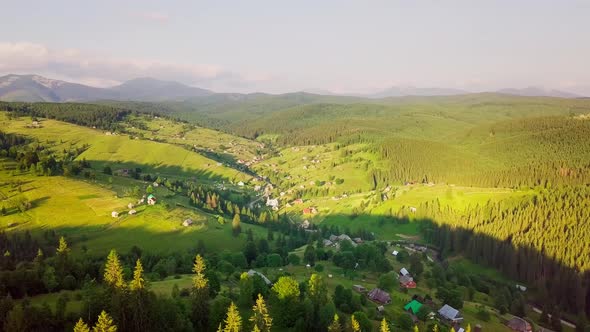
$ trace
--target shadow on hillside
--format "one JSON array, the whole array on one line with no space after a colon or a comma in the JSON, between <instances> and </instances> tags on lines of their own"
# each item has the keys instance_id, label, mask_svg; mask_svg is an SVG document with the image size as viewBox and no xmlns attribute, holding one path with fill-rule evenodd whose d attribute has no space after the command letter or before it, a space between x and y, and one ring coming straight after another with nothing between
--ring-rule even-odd
<instances>
[{"instance_id":1,"label":"shadow on hillside","mask_svg":"<svg viewBox=\"0 0 590 332\"><path fill-rule=\"evenodd\" d=\"M508 241L501 241L491 236L456 227L441 226L428 219L411 221L417 224L421 234L429 247L440 253L443 266L448 266L447 258L453 255L463 255L478 264L496 269L512 280L519 280L531 288L527 292L546 294L543 299L550 299L552 303L539 301L533 304L541 308L547 305L558 305L565 311L575 314L583 311L590 315L590 271L582 273L530 247L514 245ZM141 225L123 228L104 226L58 227L53 229L58 234L65 235L76 249L86 245L90 254L103 255L112 247L119 247L124 253L134 246L141 248L146 252L157 251L164 254L198 247L199 240L203 241L208 252L216 252L228 249L240 251L246 239L246 229L253 228L257 238L262 237L266 238L266 231L259 225L242 222L243 233L237 238L232 237L229 225L219 226L213 219L208 219L208 229L204 231L186 232L192 228L183 227L181 217L177 220L163 220L158 222L176 224L175 228L160 232L154 231L154 225ZM350 227L339 227L333 223L329 226L315 225L316 232L299 229L294 223L289 226L266 223L274 230L290 228L290 234L298 233L310 237L327 237L331 234L337 235L345 233L352 237L367 235L371 233L361 225ZM369 215L358 215L354 220L373 224L384 229L394 226L401 228L410 223L407 219ZM381 239L396 235L374 232L376 237ZM350 215L335 215L330 218L346 218L350 221ZM411 240L397 240L401 242L414 242ZM129 219L122 219L122 225ZM124 242L117 245L116 241ZM516 288L515 284L508 287ZM157 248L164 250L153 250Z\"/></svg>"},{"instance_id":2,"label":"shadow on hillside","mask_svg":"<svg viewBox=\"0 0 590 332\"><path fill-rule=\"evenodd\" d=\"M350 225L357 221L367 225L366 230L379 229L402 229L416 223L422 237L429 248L435 249L440 255L443 265L448 266L447 258L453 255L463 255L479 265L494 268L510 279L519 281L531 287L533 292L546 295L553 303L538 301L534 304L541 309L546 305L558 305L568 312L575 314L583 311L590 316L590 271L580 272L558 260L529 246L521 245L515 246L508 240L500 240L490 235L475 232L467 229L445 225L440 225L429 219L421 219L412 221L402 218L362 214L355 217L348 215L335 215L329 216L331 225L337 224L338 220L346 220L345 224ZM338 231L352 235L359 235L363 225L356 225L345 227L339 227ZM386 234L375 232L377 239L393 238L396 234ZM336 230L328 227L326 231L330 234ZM401 242L414 242L410 238ZM510 286L516 288L516 284Z\"/></svg>"},{"instance_id":3,"label":"shadow on hillside","mask_svg":"<svg viewBox=\"0 0 590 332\"><path fill-rule=\"evenodd\" d=\"M238 175L239 171L225 166L212 163L208 166L212 170L204 170L200 169L191 170L185 169L179 166L162 165L156 164L144 164L129 162L113 162L98 160L87 160L96 172L102 172L105 166L111 167L114 176L119 176L132 178L132 174L137 169L141 170L139 177L141 181L144 175L150 175L153 181L157 176L176 178L182 178L196 180L203 180L213 182L233 181L235 178L225 177L215 172L216 168L220 170L228 169ZM194 167L202 167L205 165L188 165L187 168ZM126 173L130 175L121 175Z\"/></svg>"}]
</instances>

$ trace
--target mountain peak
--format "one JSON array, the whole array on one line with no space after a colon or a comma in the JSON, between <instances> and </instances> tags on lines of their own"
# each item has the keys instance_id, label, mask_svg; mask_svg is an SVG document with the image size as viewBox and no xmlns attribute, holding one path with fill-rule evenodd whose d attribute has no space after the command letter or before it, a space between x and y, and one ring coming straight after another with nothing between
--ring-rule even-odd
<instances>
[{"instance_id":1,"label":"mountain peak","mask_svg":"<svg viewBox=\"0 0 590 332\"><path fill-rule=\"evenodd\" d=\"M141 77L130 80L111 88L98 88L49 78L34 74L24 75L8 74L0 78L0 100L11 101L40 102L40 101L51 102L80 101L113 100L148 101L179 100L184 100L195 97L207 96L213 94L211 91L189 86L178 82L161 80L150 77Z\"/></svg>"}]
</instances>

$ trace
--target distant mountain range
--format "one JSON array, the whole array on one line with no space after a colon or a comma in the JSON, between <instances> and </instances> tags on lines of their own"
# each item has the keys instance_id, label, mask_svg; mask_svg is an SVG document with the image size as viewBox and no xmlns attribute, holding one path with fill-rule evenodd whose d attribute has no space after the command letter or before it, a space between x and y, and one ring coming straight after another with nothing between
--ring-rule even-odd
<instances>
[{"instance_id":1,"label":"distant mountain range","mask_svg":"<svg viewBox=\"0 0 590 332\"><path fill-rule=\"evenodd\" d=\"M177 82L165 81L149 78L139 78L128 81L120 85L109 88L99 88L47 78L37 75L7 75L0 78L0 100L11 101L18 101L37 102L41 101L50 102L84 101L107 100L159 101L170 100L184 100L197 97L212 95L212 91L188 86Z\"/></svg>"},{"instance_id":2,"label":"distant mountain range","mask_svg":"<svg viewBox=\"0 0 590 332\"><path fill-rule=\"evenodd\" d=\"M529 87L521 89L507 89L497 90L498 93L514 95L523 96L544 96L549 97L570 98L578 98L582 97L582 96L571 93L558 90L539 88L541 87Z\"/></svg>"},{"instance_id":3,"label":"distant mountain range","mask_svg":"<svg viewBox=\"0 0 590 332\"><path fill-rule=\"evenodd\" d=\"M91 101L105 100L126 101L180 101L197 100L203 97L209 97L217 94L211 91L171 81L166 81L150 78L138 78L110 88L100 88L58 80L46 78L38 75L12 75L0 76L0 100L9 101L44 102ZM471 93L465 90L442 88L392 87L373 94L347 94L346 96L362 98L380 99L381 98L411 96L446 96L467 94ZM542 96L568 98L577 98L582 97L571 93L534 87L520 89L503 89L495 92L499 93L522 96ZM324 90L310 89L305 92L321 95L338 97L343 95ZM237 94L222 94L224 99L240 100L258 94L251 94L245 95Z\"/></svg>"}]
</instances>

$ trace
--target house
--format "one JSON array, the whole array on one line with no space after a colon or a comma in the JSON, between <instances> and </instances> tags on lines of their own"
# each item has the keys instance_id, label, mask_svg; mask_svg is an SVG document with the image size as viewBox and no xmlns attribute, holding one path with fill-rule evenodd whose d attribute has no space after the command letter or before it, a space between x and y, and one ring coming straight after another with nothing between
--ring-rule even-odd
<instances>
[{"instance_id":1,"label":"house","mask_svg":"<svg viewBox=\"0 0 590 332\"><path fill-rule=\"evenodd\" d=\"M413 213L415 213L417 210L417 208L415 207L410 207L410 211Z\"/></svg>"},{"instance_id":2,"label":"house","mask_svg":"<svg viewBox=\"0 0 590 332\"><path fill-rule=\"evenodd\" d=\"M111 214L111 215L113 218L117 218L119 217L119 213L115 211L114 210Z\"/></svg>"},{"instance_id":3,"label":"house","mask_svg":"<svg viewBox=\"0 0 590 332\"><path fill-rule=\"evenodd\" d=\"M352 287L354 291L358 292L359 293L365 293L367 291L365 287L361 285L353 285Z\"/></svg>"},{"instance_id":4,"label":"house","mask_svg":"<svg viewBox=\"0 0 590 332\"><path fill-rule=\"evenodd\" d=\"M304 214L311 214L311 208L304 208L302 212Z\"/></svg>"},{"instance_id":5,"label":"house","mask_svg":"<svg viewBox=\"0 0 590 332\"><path fill-rule=\"evenodd\" d=\"M130 215L134 215L138 212L134 209L131 209L128 213Z\"/></svg>"},{"instance_id":6,"label":"house","mask_svg":"<svg viewBox=\"0 0 590 332\"><path fill-rule=\"evenodd\" d=\"M393 256L396 256L400 253L396 250L394 250L392 253Z\"/></svg>"},{"instance_id":7,"label":"house","mask_svg":"<svg viewBox=\"0 0 590 332\"><path fill-rule=\"evenodd\" d=\"M331 234L333 235L330 235L329 239L330 241L335 242L338 240L338 236Z\"/></svg>"},{"instance_id":8,"label":"house","mask_svg":"<svg viewBox=\"0 0 590 332\"><path fill-rule=\"evenodd\" d=\"M521 291L525 292L527 289L527 287L522 285L516 284L516 288Z\"/></svg>"},{"instance_id":9,"label":"house","mask_svg":"<svg viewBox=\"0 0 590 332\"><path fill-rule=\"evenodd\" d=\"M506 322L506 325L511 329L515 331L524 332L532 332L532 327L530 323L522 318L514 316L513 318Z\"/></svg>"},{"instance_id":10,"label":"house","mask_svg":"<svg viewBox=\"0 0 590 332\"><path fill-rule=\"evenodd\" d=\"M379 305L381 306L377 306L376 309L378 313L382 314L385 310L385 309L383 305Z\"/></svg>"},{"instance_id":11,"label":"house","mask_svg":"<svg viewBox=\"0 0 590 332\"><path fill-rule=\"evenodd\" d=\"M187 227L193 224L193 223L192 219L188 218L189 219L184 220L183 225L185 227Z\"/></svg>"},{"instance_id":12,"label":"house","mask_svg":"<svg viewBox=\"0 0 590 332\"><path fill-rule=\"evenodd\" d=\"M268 286L272 285L272 282L263 274L259 272L252 269L251 269L247 272L248 276L253 277L251 276L258 275Z\"/></svg>"},{"instance_id":13,"label":"house","mask_svg":"<svg viewBox=\"0 0 590 332\"><path fill-rule=\"evenodd\" d=\"M278 208L279 204L279 203L278 199L271 199L268 197L267 196L266 206L268 206L274 208Z\"/></svg>"},{"instance_id":14,"label":"house","mask_svg":"<svg viewBox=\"0 0 590 332\"><path fill-rule=\"evenodd\" d=\"M306 229L310 227L310 222L308 220L304 220L301 225L302 228Z\"/></svg>"},{"instance_id":15,"label":"house","mask_svg":"<svg viewBox=\"0 0 590 332\"><path fill-rule=\"evenodd\" d=\"M156 198L153 194L149 194L151 195L148 195L147 200L147 204L150 205L155 205L156 203Z\"/></svg>"},{"instance_id":16,"label":"house","mask_svg":"<svg viewBox=\"0 0 590 332\"><path fill-rule=\"evenodd\" d=\"M424 305L415 299L411 301L404 306L404 310L414 315L416 315L420 309L420 308Z\"/></svg>"},{"instance_id":17,"label":"house","mask_svg":"<svg viewBox=\"0 0 590 332\"><path fill-rule=\"evenodd\" d=\"M417 285L416 284L412 277L409 275L403 275L405 276L400 276L399 280L400 284L402 287L411 289L416 288Z\"/></svg>"},{"instance_id":18,"label":"house","mask_svg":"<svg viewBox=\"0 0 590 332\"><path fill-rule=\"evenodd\" d=\"M360 244L364 243L362 242L364 241L360 238L358 237L353 239L355 243Z\"/></svg>"},{"instance_id":19,"label":"house","mask_svg":"<svg viewBox=\"0 0 590 332\"><path fill-rule=\"evenodd\" d=\"M241 182L238 182L238 186L244 186L244 182L243 181L239 181Z\"/></svg>"},{"instance_id":20,"label":"house","mask_svg":"<svg viewBox=\"0 0 590 332\"><path fill-rule=\"evenodd\" d=\"M280 192L279 196L280 195L282 197L286 195L286 193L284 192Z\"/></svg>"},{"instance_id":21,"label":"house","mask_svg":"<svg viewBox=\"0 0 590 332\"><path fill-rule=\"evenodd\" d=\"M346 240L350 242L353 242L351 238L346 234L342 234L337 237L339 241L343 241Z\"/></svg>"},{"instance_id":22,"label":"house","mask_svg":"<svg viewBox=\"0 0 590 332\"><path fill-rule=\"evenodd\" d=\"M374 288L374 289L370 291L367 295L367 296L371 301L382 304L387 304L391 303L391 299L390 295L386 292L378 288Z\"/></svg>"},{"instance_id":23,"label":"house","mask_svg":"<svg viewBox=\"0 0 590 332\"><path fill-rule=\"evenodd\" d=\"M409 271L405 268L402 268L399 273L400 276L403 276L410 275Z\"/></svg>"},{"instance_id":24,"label":"house","mask_svg":"<svg viewBox=\"0 0 590 332\"><path fill-rule=\"evenodd\" d=\"M300 199L297 199L292 203L296 205L300 204L303 204L303 199L299 198Z\"/></svg>"},{"instance_id":25,"label":"house","mask_svg":"<svg viewBox=\"0 0 590 332\"><path fill-rule=\"evenodd\" d=\"M438 313L441 317L449 322L453 323L457 323L463 321L463 318L460 314L458 310L446 304L440 309L439 309Z\"/></svg>"},{"instance_id":26,"label":"house","mask_svg":"<svg viewBox=\"0 0 590 332\"><path fill-rule=\"evenodd\" d=\"M334 244L331 240L325 239L323 241L323 246L325 247L329 247L333 245Z\"/></svg>"},{"instance_id":27,"label":"house","mask_svg":"<svg viewBox=\"0 0 590 332\"><path fill-rule=\"evenodd\" d=\"M134 204L133 203L129 203L127 207L129 208L127 209L133 209L134 208Z\"/></svg>"}]
</instances>

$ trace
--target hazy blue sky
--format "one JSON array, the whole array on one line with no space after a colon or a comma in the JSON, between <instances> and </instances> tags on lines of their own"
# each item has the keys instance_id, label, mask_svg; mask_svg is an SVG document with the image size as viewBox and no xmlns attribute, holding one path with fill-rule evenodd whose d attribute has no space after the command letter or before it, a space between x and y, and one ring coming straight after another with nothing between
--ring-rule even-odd
<instances>
[{"instance_id":1,"label":"hazy blue sky","mask_svg":"<svg viewBox=\"0 0 590 332\"><path fill-rule=\"evenodd\" d=\"M590 94L590 1L544 0L446 1L441 0L335 1L255 1L159 1L3 0L0 24L0 73L34 73L96 85L111 85L140 75L169 79L220 91L257 91L280 92L307 89L323 89L341 92L361 92L374 91L394 85L461 88L477 91L509 87L540 86Z\"/></svg>"}]
</instances>

